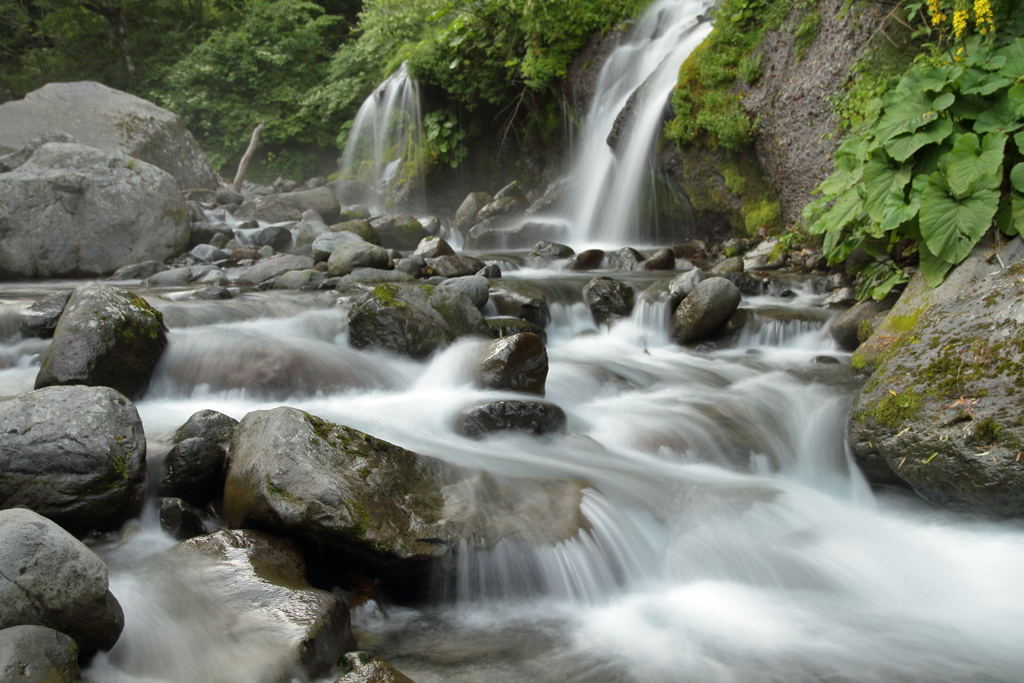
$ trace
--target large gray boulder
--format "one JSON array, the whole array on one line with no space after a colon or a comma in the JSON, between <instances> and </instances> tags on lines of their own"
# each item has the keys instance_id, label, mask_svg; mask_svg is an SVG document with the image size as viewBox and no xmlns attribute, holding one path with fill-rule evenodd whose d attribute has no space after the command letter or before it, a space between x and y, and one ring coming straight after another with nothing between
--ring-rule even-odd
<instances>
[{"instance_id":1,"label":"large gray boulder","mask_svg":"<svg viewBox=\"0 0 1024 683\"><path fill-rule=\"evenodd\" d=\"M537 335L530 332L523 332L500 338L489 344L476 369L475 378L478 385L486 389L509 390L544 395L546 378L549 370L548 358L543 340Z\"/></svg>"},{"instance_id":2,"label":"large gray boulder","mask_svg":"<svg viewBox=\"0 0 1024 683\"><path fill-rule=\"evenodd\" d=\"M584 289L584 298L590 309L595 323L600 325L615 319L627 318L631 315L636 302L636 295L632 286L627 283L619 281L606 277L598 277L588 282Z\"/></svg>"},{"instance_id":3,"label":"large gray boulder","mask_svg":"<svg viewBox=\"0 0 1024 683\"><path fill-rule=\"evenodd\" d=\"M81 286L74 291L57 325L52 342L43 356L35 384L37 389L55 385L82 385L111 387L133 399L140 397L148 386L153 371L167 344L166 332L161 314L140 297L120 288L99 284Z\"/></svg>"},{"instance_id":4,"label":"large gray boulder","mask_svg":"<svg viewBox=\"0 0 1024 683\"><path fill-rule=\"evenodd\" d=\"M222 598L229 609L238 616L234 626L238 638L247 639L253 631L262 631L284 645L281 665L299 665L309 678L320 678L332 673L342 654L355 648L350 625L349 609L345 601L328 592L313 588L306 580L304 559L292 541L251 530L223 530L186 540L172 552L196 554L200 559L193 578Z\"/></svg>"},{"instance_id":5,"label":"large gray boulder","mask_svg":"<svg viewBox=\"0 0 1024 683\"><path fill-rule=\"evenodd\" d=\"M489 292L489 301L494 304L498 315L519 318L535 324L543 328L550 322L550 308L544 293L536 287L526 282L506 279L499 282L493 282Z\"/></svg>"},{"instance_id":6,"label":"large gray boulder","mask_svg":"<svg viewBox=\"0 0 1024 683\"><path fill-rule=\"evenodd\" d=\"M255 285L279 276L284 273L293 270L306 270L314 267L313 259L307 256L297 255L281 255L273 258L263 260L242 272L237 279L238 283L244 285Z\"/></svg>"},{"instance_id":7,"label":"large gray boulder","mask_svg":"<svg viewBox=\"0 0 1024 683\"><path fill-rule=\"evenodd\" d=\"M329 277L343 277L358 268L366 268L385 269L389 262L389 254L383 247L360 241L344 243L336 247L327 260Z\"/></svg>"},{"instance_id":8,"label":"large gray boulder","mask_svg":"<svg viewBox=\"0 0 1024 683\"><path fill-rule=\"evenodd\" d=\"M0 681L7 683L76 683L81 680L78 660L79 648L73 639L64 634L50 628L34 625L21 625L0 630Z\"/></svg>"},{"instance_id":9,"label":"large gray boulder","mask_svg":"<svg viewBox=\"0 0 1024 683\"><path fill-rule=\"evenodd\" d=\"M348 315L350 344L357 348L377 348L414 358L424 358L453 342L457 338L469 335L490 337L490 331L482 315L467 295L452 287L436 287L407 284L386 283L377 286L352 307Z\"/></svg>"},{"instance_id":10,"label":"large gray boulder","mask_svg":"<svg viewBox=\"0 0 1024 683\"><path fill-rule=\"evenodd\" d=\"M409 451L348 427L337 425L290 407L246 414L234 433L223 506L231 527L256 527L297 539L318 552L341 552L350 567L362 564L387 580L424 579L437 560L448 556L464 541L486 549L505 538L533 544L554 544L575 536L585 521L580 510L581 484L577 482L502 478Z\"/></svg>"},{"instance_id":11,"label":"large gray boulder","mask_svg":"<svg viewBox=\"0 0 1024 683\"><path fill-rule=\"evenodd\" d=\"M319 214L325 223L330 224L338 218L341 212L341 207L334 193L327 186L312 189L257 197L254 201L246 203L233 212L234 218L245 221L254 220L270 223L282 223L292 221L301 221L303 213L309 210L314 210Z\"/></svg>"},{"instance_id":12,"label":"large gray boulder","mask_svg":"<svg viewBox=\"0 0 1024 683\"><path fill-rule=\"evenodd\" d=\"M68 386L48 388L0 400L0 508L27 507L53 520L75 534L83 534L93 529L105 530L116 528L140 512L144 490L146 443L142 423L133 404L120 393L105 387Z\"/></svg>"},{"instance_id":13,"label":"large gray boulder","mask_svg":"<svg viewBox=\"0 0 1024 683\"><path fill-rule=\"evenodd\" d=\"M0 510L0 611L0 628L28 625L45 626L67 635L75 640L83 654L110 649L116 642L125 623L120 606L108 589L107 566L87 547L53 522L27 509Z\"/></svg>"},{"instance_id":14,"label":"large gray boulder","mask_svg":"<svg viewBox=\"0 0 1024 683\"><path fill-rule=\"evenodd\" d=\"M186 205L176 182L167 172L120 152L99 150L72 143L47 143L34 152L27 162L0 178L0 278L23 277L51 278L110 274L122 266L149 260L162 261L185 250L190 242Z\"/></svg>"},{"instance_id":15,"label":"large gray boulder","mask_svg":"<svg viewBox=\"0 0 1024 683\"><path fill-rule=\"evenodd\" d=\"M83 145L103 150L124 154L162 169L173 177L182 191L200 188L215 189L218 185L216 175L209 161L190 132L183 126L177 115L146 100L95 82L51 83L29 93L21 100L6 102L0 106L0 154L6 154L24 146L34 139L46 134L61 132L68 134Z\"/></svg>"},{"instance_id":16,"label":"large gray boulder","mask_svg":"<svg viewBox=\"0 0 1024 683\"><path fill-rule=\"evenodd\" d=\"M740 289L729 280L721 277L711 277L700 282L693 290L677 307L673 316L671 333L673 340L680 344L699 340L724 326L736 311L742 298Z\"/></svg>"},{"instance_id":17,"label":"large gray boulder","mask_svg":"<svg viewBox=\"0 0 1024 683\"><path fill-rule=\"evenodd\" d=\"M1024 243L1018 237L999 253L999 260L988 260L985 248L978 248L935 289L928 288L922 276L917 275L871 337L861 345L851 359L854 369L874 372L853 403L847 435L858 464L871 482L908 485L923 497L939 505L997 516L1024 516L1024 429L1020 417L1024 409L1024 348L1018 331L1024 322L1024 278Z\"/></svg>"}]
</instances>

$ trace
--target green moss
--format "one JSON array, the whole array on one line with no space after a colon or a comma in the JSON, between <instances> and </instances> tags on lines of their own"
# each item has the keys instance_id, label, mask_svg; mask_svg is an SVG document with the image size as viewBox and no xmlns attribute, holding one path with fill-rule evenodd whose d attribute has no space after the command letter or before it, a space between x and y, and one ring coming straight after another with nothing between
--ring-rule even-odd
<instances>
[{"instance_id":1,"label":"green moss","mask_svg":"<svg viewBox=\"0 0 1024 683\"><path fill-rule=\"evenodd\" d=\"M914 419L917 415L923 401L923 397L912 389L908 389L900 393L892 392L876 404L873 411L874 419L880 424L892 428L896 427L906 420Z\"/></svg>"},{"instance_id":2,"label":"green moss","mask_svg":"<svg viewBox=\"0 0 1024 683\"><path fill-rule=\"evenodd\" d=\"M975 440L987 444L997 442L1003 430L1003 426L991 417L986 417L975 424L973 432Z\"/></svg>"},{"instance_id":3,"label":"green moss","mask_svg":"<svg viewBox=\"0 0 1024 683\"><path fill-rule=\"evenodd\" d=\"M815 8L804 16L801 22L794 32L794 36L796 40L795 46L798 59L802 60L807 50L817 36L821 18L819 10Z\"/></svg>"},{"instance_id":4,"label":"green moss","mask_svg":"<svg viewBox=\"0 0 1024 683\"><path fill-rule=\"evenodd\" d=\"M862 343L868 339L874 332L874 327L870 319L865 319L858 325L857 332L857 338L858 342Z\"/></svg>"},{"instance_id":5,"label":"green moss","mask_svg":"<svg viewBox=\"0 0 1024 683\"><path fill-rule=\"evenodd\" d=\"M393 283L384 283L374 288L371 295L385 305L397 308L402 308L406 305L396 298L399 291L399 286Z\"/></svg>"},{"instance_id":6,"label":"green moss","mask_svg":"<svg viewBox=\"0 0 1024 683\"><path fill-rule=\"evenodd\" d=\"M115 456L112 461L112 465L115 472L120 478L123 481L127 481L129 477L128 457L121 455L123 456Z\"/></svg>"}]
</instances>

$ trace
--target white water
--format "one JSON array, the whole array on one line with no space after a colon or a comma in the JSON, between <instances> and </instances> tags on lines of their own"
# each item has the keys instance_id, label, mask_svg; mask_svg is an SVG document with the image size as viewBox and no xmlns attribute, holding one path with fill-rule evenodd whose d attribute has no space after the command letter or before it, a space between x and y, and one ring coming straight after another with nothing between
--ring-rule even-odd
<instances>
[{"instance_id":1,"label":"white water","mask_svg":"<svg viewBox=\"0 0 1024 683\"><path fill-rule=\"evenodd\" d=\"M404 63L400 68L376 88L361 106L349 132L340 169L343 176L361 179L387 198L394 191L405 163L410 161L409 157L422 143L423 134L419 84L408 73ZM415 207L422 205L422 197L409 198ZM414 185L422 193L422 181Z\"/></svg>"},{"instance_id":2,"label":"white water","mask_svg":"<svg viewBox=\"0 0 1024 683\"><path fill-rule=\"evenodd\" d=\"M577 169L586 169L578 179L571 199L569 244L606 248L653 243L649 226L639 226L641 194L645 180L649 177L653 149L662 129L664 108L677 81L679 67L711 30L710 22L699 23L698 17L706 13L713 3L706 0L659 0L646 11L630 32L628 41L610 55L599 76L591 106L584 119L582 148L578 155ZM632 122L622 134L615 152L606 141L618 116L635 92Z\"/></svg>"}]
</instances>

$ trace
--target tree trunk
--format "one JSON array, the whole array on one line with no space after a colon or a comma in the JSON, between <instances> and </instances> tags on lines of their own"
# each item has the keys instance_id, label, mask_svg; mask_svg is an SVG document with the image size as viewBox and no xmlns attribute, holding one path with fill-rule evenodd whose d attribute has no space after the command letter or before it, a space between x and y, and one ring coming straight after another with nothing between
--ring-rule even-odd
<instances>
[{"instance_id":1,"label":"tree trunk","mask_svg":"<svg viewBox=\"0 0 1024 683\"><path fill-rule=\"evenodd\" d=\"M115 40L125 65L130 90L134 90L137 84L137 80L133 61L131 57L128 43L123 24L121 0L90 0L81 4L84 8L105 18L113 29Z\"/></svg>"}]
</instances>

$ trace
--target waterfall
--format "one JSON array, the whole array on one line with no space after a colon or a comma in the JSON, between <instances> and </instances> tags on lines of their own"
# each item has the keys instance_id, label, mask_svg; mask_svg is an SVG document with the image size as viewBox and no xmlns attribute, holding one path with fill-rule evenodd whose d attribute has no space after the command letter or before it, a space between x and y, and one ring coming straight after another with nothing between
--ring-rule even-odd
<instances>
[{"instance_id":1,"label":"waterfall","mask_svg":"<svg viewBox=\"0 0 1024 683\"><path fill-rule=\"evenodd\" d=\"M627 40L610 55L599 76L590 108L585 117L582 148L577 155L578 181L570 201L570 241L574 244L609 245L665 243L665 239L651 225L643 225L642 205L651 180L654 148L663 126L668 99L677 81L679 67L711 30L711 24L700 19L712 4L706 0L659 0L647 10L632 29Z\"/></svg>"},{"instance_id":2,"label":"waterfall","mask_svg":"<svg viewBox=\"0 0 1024 683\"><path fill-rule=\"evenodd\" d=\"M361 180L382 194L385 200L412 209L423 207L423 186L422 169L415 158L423 139L421 102L418 82L410 76L404 64L380 84L362 104L349 131L340 169L342 176ZM405 177L412 172L413 178Z\"/></svg>"}]
</instances>

